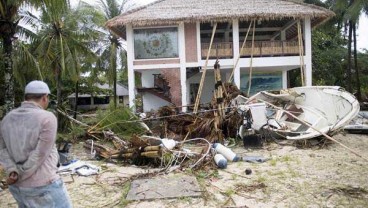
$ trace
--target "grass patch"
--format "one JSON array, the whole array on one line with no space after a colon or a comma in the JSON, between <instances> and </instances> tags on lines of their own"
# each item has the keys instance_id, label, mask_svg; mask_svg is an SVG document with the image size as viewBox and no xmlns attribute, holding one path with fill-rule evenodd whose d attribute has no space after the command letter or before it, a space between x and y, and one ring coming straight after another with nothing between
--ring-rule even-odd
<instances>
[{"instance_id":1,"label":"grass patch","mask_svg":"<svg viewBox=\"0 0 368 208\"><path fill-rule=\"evenodd\" d=\"M270 165L272 166L276 166L278 162L283 162L288 164L290 162L294 160L295 160L295 159L288 155L286 155L278 158L274 158L270 160L269 161Z\"/></svg>"},{"instance_id":2,"label":"grass patch","mask_svg":"<svg viewBox=\"0 0 368 208\"><path fill-rule=\"evenodd\" d=\"M256 180L258 183L265 183L267 179L266 178L265 176L259 175Z\"/></svg>"},{"instance_id":3,"label":"grass patch","mask_svg":"<svg viewBox=\"0 0 368 208\"><path fill-rule=\"evenodd\" d=\"M281 162L289 162L293 160L293 158L291 156L287 155L283 156L279 159Z\"/></svg>"},{"instance_id":4,"label":"grass patch","mask_svg":"<svg viewBox=\"0 0 368 208\"><path fill-rule=\"evenodd\" d=\"M280 178L286 178L287 176L287 172L285 171L283 171L279 170L281 171L270 172L269 175L272 176Z\"/></svg>"},{"instance_id":5,"label":"grass patch","mask_svg":"<svg viewBox=\"0 0 368 208\"><path fill-rule=\"evenodd\" d=\"M199 180L200 180L212 178L220 178L219 173L217 169L210 171L201 170L194 173L198 181Z\"/></svg>"},{"instance_id":6,"label":"grass patch","mask_svg":"<svg viewBox=\"0 0 368 208\"><path fill-rule=\"evenodd\" d=\"M132 201L126 200L126 197L130 189L131 185L131 181L127 181L123 186L122 189L122 193L121 198L119 203L119 207L125 207Z\"/></svg>"},{"instance_id":7,"label":"grass patch","mask_svg":"<svg viewBox=\"0 0 368 208\"><path fill-rule=\"evenodd\" d=\"M229 197L233 195L234 193L235 195L235 190L232 188L227 189L224 193L225 195Z\"/></svg>"},{"instance_id":8,"label":"grass patch","mask_svg":"<svg viewBox=\"0 0 368 208\"><path fill-rule=\"evenodd\" d=\"M269 162L271 166L276 166L277 162L277 159L271 159L273 160L269 160L271 161Z\"/></svg>"},{"instance_id":9,"label":"grass patch","mask_svg":"<svg viewBox=\"0 0 368 208\"><path fill-rule=\"evenodd\" d=\"M294 178L299 177L300 177L300 174L296 171L293 169L289 167L288 169L290 176Z\"/></svg>"},{"instance_id":10,"label":"grass patch","mask_svg":"<svg viewBox=\"0 0 368 208\"><path fill-rule=\"evenodd\" d=\"M235 185L235 190L238 191L248 193L254 191L258 189L263 189L267 187L264 183L258 183L248 184L248 185L243 183L239 183Z\"/></svg>"},{"instance_id":11,"label":"grass patch","mask_svg":"<svg viewBox=\"0 0 368 208\"><path fill-rule=\"evenodd\" d=\"M181 202L191 204L192 202L192 198L187 196L182 197L178 198Z\"/></svg>"}]
</instances>

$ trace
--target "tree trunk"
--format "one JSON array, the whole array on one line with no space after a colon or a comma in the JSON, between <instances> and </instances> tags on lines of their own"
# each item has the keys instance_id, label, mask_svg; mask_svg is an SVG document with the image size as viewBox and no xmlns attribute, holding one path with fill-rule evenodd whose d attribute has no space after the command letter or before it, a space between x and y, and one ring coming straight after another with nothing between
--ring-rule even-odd
<instances>
[{"instance_id":1,"label":"tree trunk","mask_svg":"<svg viewBox=\"0 0 368 208\"><path fill-rule=\"evenodd\" d=\"M74 119L77 119L78 101L79 89L79 83L77 80L75 87L75 99L74 114Z\"/></svg>"},{"instance_id":2,"label":"tree trunk","mask_svg":"<svg viewBox=\"0 0 368 208\"><path fill-rule=\"evenodd\" d=\"M351 73L351 58L352 56L351 51L352 45L351 47L352 39L352 23L350 20L348 23L349 34L348 39L348 56L347 60L348 62L348 66L346 70L346 75L347 77L346 82L347 90L350 92L352 92Z\"/></svg>"},{"instance_id":3,"label":"tree trunk","mask_svg":"<svg viewBox=\"0 0 368 208\"><path fill-rule=\"evenodd\" d=\"M61 94L61 69L58 67L57 66L55 78L56 80L57 93L56 97L57 95L57 104L56 108L59 109L60 109L62 105ZM57 118L58 122L59 126L58 124L58 129L60 129L61 120L61 116L59 115L61 115L58 111L57 113Z\"/></svg>"},{"instance_id":4,"label":"tree trunk","mask_svg":"<svg viewBox=\"0 0 368 208\"><path fill-rule=\"evenodd\" d=\"M4 96L5 100L5 113L4 115L9 112L14 108L14 81L13 70L12 49L12 41L11 39L12 35L7 35L9 36L3 37L3 43L4 61L5 77L4 82L5 88L5 92Z\"/></svg>"},{"instance_id":5,"label":"tree trunk","mask_svg":"<svg viewBox=\"0 0 368 208\"><path fill-rule=\"evenodd\" d=\"M360 102L361 100L361 91L360 82L359 71L357 57L357 42L356 37L357 39L356 32L356 24L354 21L353 25L353 29L354 43L354 66L356 78L356 84L357 94L357 98Z\"/></svg>"},{"instance_id":6,"label":"tree trunk","mask_svg":"<svg viewBox=\"0 0 368 208\"><path fill-rule=\"evenodd\" d=\"M113 86L114 84L113 88L115 89L113 89L114 93L113 91L114 95L114 108L118 107L117 106L117 73L115 68L114 79L114 81Z\"/></svg>"}]
</instances>

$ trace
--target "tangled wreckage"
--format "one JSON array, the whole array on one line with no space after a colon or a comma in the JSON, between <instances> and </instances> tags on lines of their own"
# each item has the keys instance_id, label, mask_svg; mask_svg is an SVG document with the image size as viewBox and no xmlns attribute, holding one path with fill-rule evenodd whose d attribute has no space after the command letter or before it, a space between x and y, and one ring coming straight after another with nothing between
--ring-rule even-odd
<instances>
[{"instance_id":1,"label":"tangled wreckage","mask_svg":"<svg viewBox=\"0 0 368 208\"><path fill-rule=\"evenodd\" d=\"M175 107L165 106L153 114L140 118L132 114L129 120L120 122L120 126L129 123L134 123L135 127L140 126L142 131L128 138L117 135L109 128L110 124L105 127L97 128L98 124L88 128L87 133L92 139L86 141L84 146L103 158L128 160L137 165L153 164L162 168L166 171L172 170L173 167L186 167L195 168L207 164L216 164L220 168L226 168L227 161L237 161L241 159L228 148L219 143L224 143L225 138L240 138L244 141L253 136L260 138L267 136L274 138L284 138L292 140L303 140L326 135L332 135L349 123L359 113L359 104L354 96L339 87L321 86L291 88L283 90L270 92L266 91L260 92L249 98L245 97L236 87L230 84L223 84L223 90L227 96L218 103L219 99L213 99L210 108L203 108L195 113L183 113L177 112ZM108 116L117 116L112 111Z\"/></svg>"},{"instance_id":2,"label":"tangled wreckage","mask_svg":"<svg viewBox=\"0 0 368 208\"><path fill-rule=\"evenodd\" d=\"M349 123L354 118L359 114L359 103L353 95L339 87L321 86L313 86L311 87L301 87L282 90L275 92L270 92L264 91L257 94L248 99L242 96L239 96L233 100L233 105L238 107L240 111L249 113L244 117L249 123L245 124L245 128L257 131L268 131L277 137L281 137L294 140L308 139L321 136L322 132L331 135L335 133ZM244 137L247 133L243 128L240 128L239 136Z\"/></svg>"}]
</instances>

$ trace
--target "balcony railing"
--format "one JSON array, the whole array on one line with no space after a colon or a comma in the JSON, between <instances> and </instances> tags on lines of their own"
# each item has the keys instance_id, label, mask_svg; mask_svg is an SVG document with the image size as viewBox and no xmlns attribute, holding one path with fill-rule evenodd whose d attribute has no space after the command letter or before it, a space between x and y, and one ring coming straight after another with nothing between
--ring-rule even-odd
<instances>
[{"instance_id":1,"label":"balcony railing","mask_svg":"<svg viewBox=\"0 0 368 208\"><path fill-rule=\"evenodd\" d=\"M299 53L299 47L297 41L254 41L253 56L256 57L279 56L283 56L298 55ZM233 44L230 42L222 43L213 43L210 53L210 58L233 58ZM241 57L250 57L252 52L252 44L249 40L245 45L241 53ZM209 43L203 43L201 51L202 51L202 58L204 59L206 58L209 46ZM241 49L242 43L239 43L239 50Z\"/></svg>"}]
</instances>

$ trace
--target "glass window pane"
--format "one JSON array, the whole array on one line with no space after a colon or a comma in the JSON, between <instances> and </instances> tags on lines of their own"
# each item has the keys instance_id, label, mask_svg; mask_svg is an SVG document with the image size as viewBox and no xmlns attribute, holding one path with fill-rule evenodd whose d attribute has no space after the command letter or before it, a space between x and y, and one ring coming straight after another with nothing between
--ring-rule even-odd
<instances>
[{"instance_id":1,"label":"glass window pane","mask_svg":"<svg viewBox=\"0 0 368 208\"><path fill-rule=\"evenodd\" d=\"M278 90L282 89L282 73L278 72L274 72L276 73L254 73L252 76L252 83L250 91L250 95L253 95L258 92L268 90ZM245 74L241 74L241 91L246 93L248 91L249 81L249 74L247 73Z\"/></svg>"},{"instance_id":2,"label":"glass window pane","mask_svg":"<svg viewBox=\"0 0 368 208\"><path fill-rule=\"evenodd\" d=\"M177 28L156 28L154 29L134 29L134 47L135 59L146 59L167 58L178 58L178 32Z\"/></svg>"}]
</instances>

